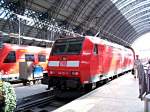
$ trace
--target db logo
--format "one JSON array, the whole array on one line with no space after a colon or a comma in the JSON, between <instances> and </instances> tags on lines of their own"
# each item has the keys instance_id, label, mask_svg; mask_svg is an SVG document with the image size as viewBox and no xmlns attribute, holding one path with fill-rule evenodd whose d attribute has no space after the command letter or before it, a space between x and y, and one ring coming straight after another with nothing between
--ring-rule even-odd
<instances>
[{"instance_id":1,"label":"db logo","mask_svg":"<svg viewBox=\"0 0 150 112\"><path fill-rule=\"evenodd\" d=\"M67 61L60 61L59 66L67 66Z\"/></svg>"}]
</instances>

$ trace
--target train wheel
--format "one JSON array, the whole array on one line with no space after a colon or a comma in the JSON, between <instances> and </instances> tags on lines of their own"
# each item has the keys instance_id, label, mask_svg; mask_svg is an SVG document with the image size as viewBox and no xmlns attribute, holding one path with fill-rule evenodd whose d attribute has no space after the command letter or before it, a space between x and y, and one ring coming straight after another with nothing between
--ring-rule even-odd
<instances>
[{"instance_id":1,"label":"train wheel","mask_svg":"<svg viewBox=\"0 0 150 112\"><path fill-rule=\"evenodd\" d=\"M86 84L84 88L87 92L88 92L94 89L95 87L96 89L96 82L93 83L87 84Z\"/></svg>"},{"instance_id":2,"label":"train wheel","mask_svg":"<svg viewBox=\"0 0 150 112\"><path fill-rule=\"evenodd\" d=\"M103 84L104 84L110 81L109 80L108 78L107 78L103 80Z\"/></svg>"},{"instance_id":3,"label":"train wheel","mask_svg":"<svg viewBox=\"0 0 150 112\"><path fill-rule=\"evenodd\" d=\"M95 81L93 84L92 82L92 89L95 89L97 85Z\"/></svg>"},{"instance_id":4,"label":"train wheel","mask_svg":"<svg viewBox=\"0 0 150 112\"><path fill-rule=\"evenodd\" d=\"M23 81L23 86L26 86L27 85L27 81Z\"/></svg>"},{"instance_id":5,"label":"train wheel","mask_svg":"<svg viewBox=\"0 0 150 112\"><path fill-rule=\"evenodd\" d=\"M86 84L84 87L85 91L88 92L92 90L92 84Z\"/></svg>"},{"instance_id":6,"label":"train wheel","mask_svg":"<svg viewBox=\"0 0 150 112\"><path fill-rule=\"evenodd\" d=\"M41 80L36 80L36 84L41 84Z\"/></svg>"},{"instance_id":7,"label":"train wheel","mask_svg":"<svg viewBox=\"0 0 150 112\"><path fill-rule=\"evenodd\" d=\"M32 85L30 86L34 85L34 81L29 81L29 85Z\"/></svg>"},{"instance_id":8,"label":"train wheel","mask_svg":"<svg viewBox=\"0 0 150 112\"><path fill-rule=\"evenodd\" d=\"M32 81L34 85L36 84L37 80L34 80Z\"/></svg>"},{"instance_id":9,"label":"train wheel","mask_svg":"<svg viewBox=\"0 0 150 112\"><path fill-rule=\"evenodd\" d=\"M96 81L96 87L98 87L102 85L104 83L102 81L98 81L97 83Z\"/></svg>"},{"instance_id":10,"label":"train wheel","mask_svg":"<svg viewBox=\"0 0 150 112\"><path fill-rule=\"evenodd\" d=\"M113 76L113 79L115 79L119 76L117 74Z\"/></svg>"}]
</instances>

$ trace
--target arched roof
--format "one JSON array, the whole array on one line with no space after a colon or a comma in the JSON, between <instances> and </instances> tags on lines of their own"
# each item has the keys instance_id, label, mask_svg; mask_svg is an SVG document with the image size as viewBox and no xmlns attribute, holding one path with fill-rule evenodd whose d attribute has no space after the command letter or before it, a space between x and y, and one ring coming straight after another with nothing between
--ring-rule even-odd
<instances>
[{"instance_id":1,"label":"arched roof","mask_svg":"<svg viewBox=\"0 0 150 112\"><path fill-rule=\"evenodd\" d=\"M85 34L94 35L99 31L102 36L123 45L129 45L133 43L136 39L145 33L149 32L150 30L150 0L1 0L1 6L6 9L15 13L23 15L27 15L28 17L32 16L35 20L44 21L50 21L46 23L52 22L54 23L56 22L59 27L76 32L81 34ZM40 26L45 30L50 30L50 28L40 23L40 24L36 21L33 27L27 28L26 27L27 31L26 30L24 34L29 35L30 33L32 34L35 26ZM36 31L34 36L39 36L40 34L40 30ZM55 38L48 38L54 40L55 40L56 36Z\"/></svg>"}]
</instances>

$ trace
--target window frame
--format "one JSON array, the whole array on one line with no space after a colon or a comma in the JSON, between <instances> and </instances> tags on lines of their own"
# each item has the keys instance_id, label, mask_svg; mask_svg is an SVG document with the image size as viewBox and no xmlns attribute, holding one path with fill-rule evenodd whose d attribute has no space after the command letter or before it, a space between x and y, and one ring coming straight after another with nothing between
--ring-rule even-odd
<instances>
[{"instance_id":1,"label":"window frame","mask_svg":"<svg viewBox=\"0 0 150 112\"><path fill-rule=\"evenodd\" d=\"M25 54L25 62L35 62L35 58L34 54ZM34 59L30 60L32 58L27 59L27 56L33 56L33 58Z\"/></svg>"},{"instance_id":2,"label":"window frame","mask_svg":"<svg viewBox=\"0 0 150 112\"><path fill-rule=\"evenodd\" d=\"M42 62L46 62L46 55L42 54L38 54L38 58L38 62ZM43 60L41 61L40 57L39 56L44 56L44 61Z\"/></svg>"},{"instance_id":3,"label":"window frame","mask_svg":"<svg viewBox=\"0 0 150 112\"><path fill-rule=\"evenodd\" d=\"M3 62L4 63L16 63L16 51L10 51L5 58ZM13 57L13 59L9 60L10 57ZM13 53L13 56L11 56L12 54L10 53Z\"/></svg>"},{"instance_id":4,"label":"window frame","mask_svg":"<svg viewBox=\"0 0 150 112\"><path fill-rule=\"evenodd\" d=\"M94 44L93 54L96 55L98 55L98 45L96 44Z\"/></svg>"},{"instance_id":5,"label":"window frame","mask_svg":"<svg viewBox=\"0 0 150 112\"><path fill-rule=\"evenodd\" d=\"M83 41L79 40L81 41L69 41L62 43L56 43L54 44L54 48L52 50L52 55L64 55L62 54L69 55L74 55L72 54L79 55L81 53L82 49ZM69 51L68 53L69 47L70 45L74 45L73 44L80 44L80 51L78 52L71 52ZM57 45L62 45L60 44L65 45L64 51L60 53L58 53L54 52L56 48ZM73 43L73 42L74 42L75 43Z\"/></svg>"}]
</instances>

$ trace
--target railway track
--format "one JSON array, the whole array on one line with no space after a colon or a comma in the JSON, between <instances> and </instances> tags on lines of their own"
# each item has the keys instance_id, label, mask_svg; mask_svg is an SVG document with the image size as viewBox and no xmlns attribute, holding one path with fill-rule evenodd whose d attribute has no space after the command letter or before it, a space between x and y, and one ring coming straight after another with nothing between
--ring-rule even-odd
<instances>
[{"instance_id":1,"label":"railway track","mask_svg":"<svg viewBox=\"0 0 150 112\"><path fill-rule=\"evenodd\" d=\"M57 94L53 91L48 91L38 94L27 97L24 98L17 101L17 106L15 110L15 112L39 112L47 110L48 112L56 109L59 108L59 107L64 105L70 101L68 100L60 100L55 97L55 94Z\"/></svg>"},{"instance_id":2,"label":"railway track","mask_svg":"<svg viewBox=\"0 0 150 112\"><path fill-rule=\"evenodd\" d=\"M76 91L76 92L69 91L65 92L60 92L52 90L53 91L48 91L41 93L37 94L27 97L21 99L17 101L17 106L15 112L50 112L58 108L75 99L87 93L88 92L85 92L81 93ZM106 84L108 84L106 83L110 81L108 79L107 81L103 81L105 82L100 83L98 87L102 86ZM61 99L58 99L58 95L59 97ZM110 80L116 79L114 78Z\"/></svg>"},{"instance_id":3,"label":"railway track","mask_svg":"<svg viewBox=\"0 0 150 112\"><path fill-rule=\"evenodd\" d=\"M45 104L53 102L55 98L55 94L54 96L53 91L48 91L41 93L37 94L27 97L20 99L17 101L17 106L15 110L15 112L25 112L29 110L33 110L31 109L41 105L45 105Z\"/></svg>"},{"instance_id":4,"label":"railway track","mask_svg":"<svg viewBox=\"0 0 150 112\"><path fill-rule=\"evenodd\" d=\"M27 103L17 106L16 111L17 112L27 112L28 110L32 110L32 108L43 105L48 103L53 102L54 97L52 96L48 96L50 97L47 97L33 101Z\"/></svg>"}]
</instances>

